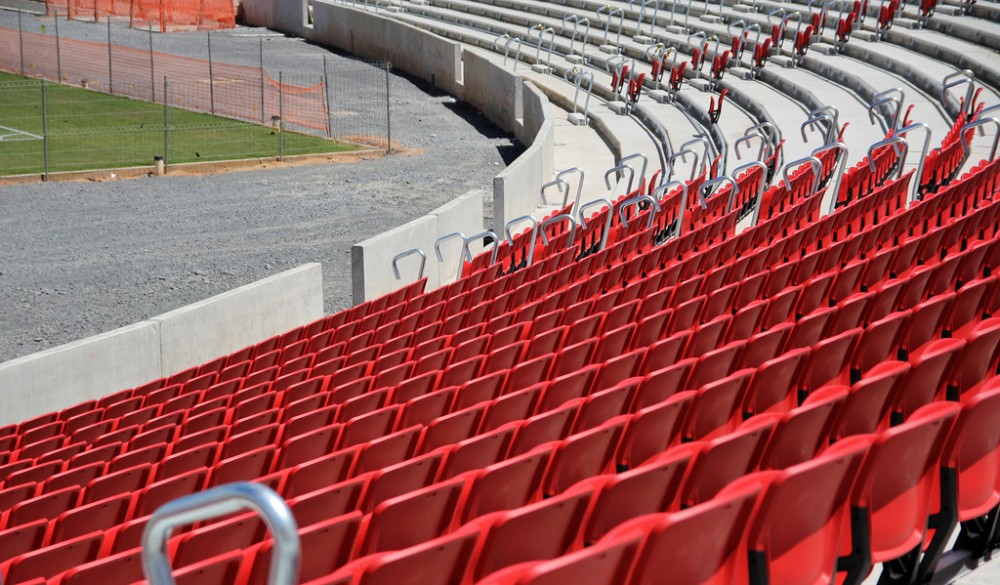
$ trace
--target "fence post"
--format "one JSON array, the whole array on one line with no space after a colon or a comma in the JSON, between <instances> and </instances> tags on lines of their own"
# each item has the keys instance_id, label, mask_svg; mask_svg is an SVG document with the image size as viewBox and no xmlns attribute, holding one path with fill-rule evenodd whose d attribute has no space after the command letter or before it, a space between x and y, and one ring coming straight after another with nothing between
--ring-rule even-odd
<instances>
[{"instance_id":1,"label":"fence post","mask_svg":"<svg viewBox=\"0 0 1000 585\"><path fill-rule=\"evenodd\" d=\"M43 78L41 82L42 106L43 146L44 172L44 180L49 180L49 140L47 120L47 81Z\"/></svg>"},{"instance_id":2,"label":"fence post","mask_svg":"<svg viewBox=\"0 0 1000 585\"><path fill-rule=\"evenodd\" d=\"M60 37L58 21L58 12L54 12L54 20L56 43L57 72L57 82L62 82L61 60L60 41Z\"/></svg>"},{"instance_id":3,"label":"fence post","mask_svg":"<svg viewBox=\"0 0 1000 585\"><path fill-rule=\"evenodd\" d=\"M169 160L168 156L169 148L169 119L168 96L168 80L166 76L164 76L163 87L163 101L164 143L164 169L166 173L169 166Z\"/></svg>"},{"instance_id":4,"label":"fence post","mask_svg":"<svg viewBox=\"0 0 1000 585\"><path fill-rule=\"evenodd\" d=\"M212 53L211 31L207 31L207 36L208 56L209 66L210 97L210 103L211 113L215 115L214 94L214 79Z\"/></svg>"},{"instance_id":5,"label":"fence post","mask_svg":"<svg viewBox=\"0 0 1000 585\"><path fill-rule=\"evenodd\" d=\"M152 25L150 20L148 24L149 54L150 62L150 76L151 82L152 102L155 103L156 99L156 93L155 70L154 62L153 43Z\"/></svg>"},{"instance_id":6,"label":"fence post","mask_svg":"<svg viewBox=\"0 0 1000 585\"><path fill-rule=\"evenodd\" d=\"M261 117L262 123L267 123L265 108L265 95L264 72L263 49L263 38L259 38L259 65L261 112Z\"/></svg>"},{"instance_id":7,"label":"fence post","mask_svg":"<svg viewBox=\"0 0 1000 585\"><path fill-rule=\"evenodd\" d=\"M330 94L330 86L329 81L326 55L324 53L323 58L323 80L325 100L327 115L327 130L328 138L332 138L332 114Z\"/></svg>"},{"instance_id":8,"label":"fence post","mask_svg":"<svg viewBox=\"0 0 1000 585\"><path fill-rule=\"evenodd\" d=\"M111 24L110 17L106 20L107 24L107 34L108 56L108 70L109 78L108 82L109 92L112 96L114 94L113 85L113 77L112 54Z\"/></svg>"},{"instance_id":9,"label":"fence post","mask_svg":"<svg viewBox=\"0 0 1000 585\"><path fill-rule=\"evenodd\" d=\"M279 161L283 161L284 149L284 139L283 132L284 128L283 107L283 72L279 71Z\"/></svg>"},{"instance_id":10,"label":"fence post","mask_svg":"<svg viewBox=\"0 0 1000 585\"><path fill-rule=\"evenodd\" d=\"M391 122L390 85L390 78L391 62L387 61L385 65L386 104L387 143L386 154L391 154L391 139L392 135L391 130Z\"/></svg>"},{"instance_id":11,"label":"fence post","mask_svg":"<svg viewBox=\"0 0 1000 585\"><path fill-rule=\"evenodd\" d=\"M19 44L20 66L20 72L23 77L25 72L24 67L24 48L23 39L22 16L22 12L19 8L17 12L18 16L18 28Z\"/></svg>"}]
</instances>

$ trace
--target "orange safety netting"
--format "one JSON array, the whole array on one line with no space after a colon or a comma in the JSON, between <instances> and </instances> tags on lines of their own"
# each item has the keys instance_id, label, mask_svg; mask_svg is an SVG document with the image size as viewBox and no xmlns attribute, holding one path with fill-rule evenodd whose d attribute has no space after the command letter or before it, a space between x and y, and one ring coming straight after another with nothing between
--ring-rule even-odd
<instances>
[{"instance_id":1,"label":"orange safety netting","mask_svg":"<svg viewBox=\"0 0 1000 585\"><path fill-rule=\"evenodd\" d=\"M46 0L48 13L58 12L72 19L84 19L97 21L102 18L128 19L132 26L139 27L153 26L161 31L194 29L203 30L230 28L235 27L235 10L233 0Z\"/></svg>"},{"instance_id":2,"label":"orange safety netting","mask_svg":"<svg viewBox=\"0 0 1000 585\"><path fill-rule=\"evenodd\" d=\"M211 69L205 60L115 45L63 38L57 55L56 38L51 35L0 28L0 70L43 78L107 93L163 103L165 78L169 86L168 104L172 106L257 123L267 123L282 117L287 129L329 133L329 114L326 103L326 88L323 82L305 85L277 81L260 68L216 62Z\"/></svg>"}]
</instances>

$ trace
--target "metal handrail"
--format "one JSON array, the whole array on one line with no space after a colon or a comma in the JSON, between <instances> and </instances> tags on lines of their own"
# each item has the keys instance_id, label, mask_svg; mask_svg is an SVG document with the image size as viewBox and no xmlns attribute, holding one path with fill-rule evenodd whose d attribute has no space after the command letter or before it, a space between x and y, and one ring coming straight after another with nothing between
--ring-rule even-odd
<instances>
[{"instance_id":1,"label":"metal handrail","mask_svg":"<svg viewBox=\"0 0 1000 585\"><path fill-rule=\"evenodd\" d=\"M761 177L755 198L754 214L752 220L752 225L756 225L759 218L760 208L764 194L768 186L768 167L762 161L752 161L737 168L732 171L732 177L738 179L740 172L752 168L761 168Z\"/></svg>"},{"instance_id":2,"label":"metal handrail","mask_svg":"<svg viewBox=\"0 0 1000 585\"><path fill-rule=\"evenodd\" d=\"M814 171L814 178L812 187L808 196L810 197L817 192L821 181L822 169L822 162L814 156L808 156L790 162L782 169L782 173L785 183L786 189L790 189L790 180L788 174L789 169L804 163L810 163Z\"/></svg>"},{"instance_id":3,"label":"metal handrail","mask_svg":"<svg viewBox=\"0 0 1000 585\"><path fill-rule=\"evenodd\" d=\"M902 150L897 170L897 178L902 176L906 159L908 155L909 147L908 141L898 135L896 135L876 143L869 147L868 152L868 160L870 169L873 171L877 170L874 158L872 155L875 150L883 146L896 145L901 146Z\"/></svg>"},{"instance_id":4,"label":"metal handrail","mask_svg":"<svg viewBox=\"0 0 1000 585\"><path fill-rule=\"evenodd\" d=\"M874 101L868 108L870 123L874 124L878 122L884 133L888 133L890 129L895 130L900 122L902 107L902 103L897 97L886 97ZM875 111L883 105L889 103L895 103L896 107L895 112L892 117L892 121L890 125L887 120L883 120L883 115L875 116Z\"/></svg>"},{"instance_id":5,"label":"metal handrail","mask_svg":"<svg viewBox=\"0 0 1000 585\"><path fill-rule=\"evenodd\" d=\"M761 144L758 150L757 160L763 161L772 154L772 146L769 140L761 133L753 133L755 134L746 135L738 139L733 143L733 147L736 154L737 160L742 160L742 156L740 152L740 144L747 143L755 139L761 139ZM767 153L765 156L765 148Z\"/></svg>"},{"instance_id":6,"label":"metal handrail","mask_svg":"<svg viewBox=\"0 0 1000 585\"><path fill-rule=\"evenodd\" d=\"M1000 141L1000 119L993 117L987 117L985 118L980 118L963 126L961 132L962 136L968 130L983 126L987 124L992 123L997 126L998 132L994 137L989 160L993 160L996 156L998 145ZM960 139L964 151L967 156L970 152L970 145L965 141Z\"/></svg>"},{"instance_id":7,"label":"metal handrail","mask_svg":"<svg viewBox=\"0 0 1000 585\"><path fill-rule=\"evenodd\" d=\"M663 211L658 202L652 197L648 195L639 195L621 203L619 207L619 220L623 227L628 228L628 222L625 216L625 210L629 207L635 206L643 202L650 203L653 211L649 214L649 218L647 228L651 227L654 223L656 213Z\"/></svg>"},{"instance_id":8,"label":"metal handrail","mask_svg":"<svg viewBox=\"0 0 1000 585\"><path fill-rule=\"evenodd\" d=\"M686 149L690 146L700 142L704 147L704 152L701 158L699 172L703 174L710 165L709 158L716 155L714 146L710 140L703 135L698 135L683 143L680 147L682 151Z\"/></svg>"},{"instance_id":9,"label":"metal handrail","mask_svg":"<svg viewBox=\"0 0 1000 585\"><path fill-rule=\"evenodd\" d=\"M549 241L546 234L545 229L547 226L560 221L568 221L570 225L570 237L567 247L571 247L575 241L577 226L576 220L570 214L558 214L542 222L540 226L541 232L541 238L544 245L549 245Z\"/></svg>"},{"instance_id":10,"label":"metal handrail","mask_svg":"<svg viewBox=\"0 0 1000 585\"><path fill-rule=\"evenodd\" d=\"M602 236L600 248L602 251L606 246L608 237L613 221L613 212L614 206L609 199L602 198L598 198L579 207L578 212L578 220L579 224L583 229L587 228L584 212L588 209L600 205L605 205L609 210L605 222L605 228Z\"/></svg>"},{"instance_id":11,"label":"metal handrail","mask_svg":"<svg viewBox=\"0 0 1000 585\"><path fill-rule=\"evenodd\" d=\"M947 93L950 88L968 83L969 87L966 91L966 99L963 108L971 108L970 104L974 90L973 84L975 77L973 72L969 69L963 69L947 75L942 79L942 89L940 94L942 105L947 108ZM957 77L963 77L965 78L954 82L949 81Z\"/></svg>"},{"instance_id":12,"label":"metal handrail","mask_svg":"<svg viewBox=\"0 0 1000 585\"><path fill-rule=\"evenodd\" d=\"M823 133L823 144L830 144L832 141L833 133L836 132L837 127L833 116L827 113L821 113L808 119L800 126L800 130L803 142L808 142L806 135L806 128L812 129L817 127L819 123L824 121L828 124L826 130L820 129Z\"/></svg>"},{"instance_id":13,"label":"metal handrail","mask_svg":"<svg viewBox=\"0 0 1000 585\"><path fill-rule=\"evenodd\" d=\"M698 192L700 201L703 209L707 209L708 197L705 196L706 193L713 190L712 188L717 184L728 182L732 186L726 209L727 214L731 210L736 197L739 193L739 187L736 181L731 175L724 174L705 182L701 185Z\"/></svg>"},{"instance_id":14,"label":"metal handrail","mask_svg":"<svg viewBox=\"0 0 1000 585\"><path fill-rule=\"evenodd\" d=\"M177 527L249 509L259 513L275 541L269 573L269 585L295 585L298 581L301 556L301 546L295 519L284 500L270 488L261 484L239 482L220 486L176 499L161 506L156 510L143 531L141 557L143 572L150 585L175 585L167 549L168 540L172 531Z\"/></svg>"},{"instance_id":15,"label":"metal handrail","mask_svg":"<svg viewBox=\"0 0 1000 585\"><path fill-rule=\"evenodd\" d=\"M420 265L417 280L423 278L426 261L426 255L424 251L419 248L413 248L395 255L392 259L392 269L396 280L401 280L401 275L398 268L398 261L403 258L416 254L421 257Z\"/></svg>"},{"instance_id":16,"label":"metal handrail","mask_svg":"<svg viewBox=\"0 0 1000 585\"><path fill-rule=\"evenodd\" d=\"M463 246L463 255L468 258L474 258L468 245L473 241L488 236L492 237L493 246L490 263L491 265L496 263L499 251L500 239L498 235L493 230L485 230L485 231L466 237Z\"/></svg>"},{"instance_id":17,"label":"metal handrail","mask_svg":"<svg viewBox=\"0 0 1000 585\"><path fill-rule=\"evenodd\" d=\"M573 208L571 208L571 211L579 208L584 186L585 178L585 174L583 170L577 167L572 167L556 174L556 179L562 179L564 175L575 174L579 174L579 180L577 184L576 197ZM564 202L563 208L565 208L565 204Z\"/></svg>"},{"instance_id":18,"label":"metal handrail","mask_svg":"<svg viewBox=\"0 0 1000 585\"><path fill-rule=\"evenodd\" d=\"M639 176L640 182L645 179L648 166L648 159L644 154L636 152L638 153L633 153L622 158L617 162L620 164L627 164L627 162L635 159L639 159L642 161L642 165L641 170Z\"/></svg>"},{"instance_id":19,"label":"metal handrail","mask_svg":"<svg viewBox=\"0 0 1000 585\"><path fill-rule=\"evenodd\" d=\"M819 155L825 152L833 150L839 151L837 162L837 167L834 171L834 179L833 184L827 189L833 193L826 214L833 214L839 194L842 178L846 172L847 161L849 154L848 147L842 142L835 142L823 146L814 150L811 155L818 159Z\"/></svg>"},{"instance_id":20,"label":"metal handrail","mask_svg":"<svg viewBox=\"0 0 1000 585\"><path fill-rule=\"evenodd\" d=\"M612 190L613 188L609 179L611 175L616 175L616 185L619 180L617 176L618 172L628 170L629 176L626 193L631 193L634 180L635 171L634 168L626 164L619 164L605 172L604 178L607 189Z\"/></svg>"},{"instance_id":21,"label":"metal handrail","mask_svg":"<svg viewBox=\"0 0 1000 585\"><path fill-rule=\"evenodd\" d=\"M527 262L527 266L531 266L533 262L534 251L538 234L539 223L536 218L530 215L525 215L513 219L507 222L505 226L505 233L508 243L513 247L514 241L511 231L512 226L524 221L529 221L532 225L531 238Z\"/></svg>"},{"instance_id":22,"label":"metal handrail","mask_svg":"<svg viewBox=\"0 0 1000 585\"><path fill-rule=\"evenodd\" d=\"M695 157L694 163L691 169L691 173L690 180L694 180L699 169L699 155L694 151L686 148L677 151L668 158L669 176L672 178L674 171L675 161L679 159L685 162L687 153Z\"/></svg>"},{"instance_id":23,"label":"metal handrail","mask_svg":"<svg viewBox=\"0 0 1000 585\"><path fill-rule=\"evenodd\" d=\"M543 205L550 205L545 195L547 188L554 186L561 186L563 193L563 200L562 207L565 208L569 195L569 184L557 177L555 180L547 182L541 186L540 191L541 201Z\"/></svg>"},{"instance_id":24,"label":"metal handrail","mask_svg":"<svg viewBox=\"0 0 1000 585\"><path fill-rule=\"evenodd\" d=\"M687 206L688 196L688 186L686 182L680 181L669 181L658 186L653 193L653 198L660 201L660 194L668 191L671 187L680 186L682 190L680 204L678 214L676 219L677 225L677 231L676 236L678 237L682 234L683 220Z\"/></svg>"},{"instance_id":25,"label":"metal handrail","mask_svg":"<svg viewBox=\"0 0 1000 585\"><path fill-rule=\"evenodd\" d=\"M467 239L465 233L458 231L437 238L434 246L437 259L439 263L444 262L444 258L441 252L441 244L446 241L457 237L461 238L463 242ZM472 259L471 256L466 257L467 248L463 247L460 253L457 278L461 278L465 260L468 259L471 263Z\"/></svg>"},{"instance_id":26,"label":"metal handrail","mask_svg":"<svg viewBox=\"0 0 1000 585\"><path fill-rule=\"evenodd\" d=\"M831 105L826 105L815 109L809 112L809 116L814 116L825 113L829 115L833 118L833 125L839 128L840 125L839 120L839 110L835 106Z\"/></svg>"},{"instance_id":27,"label":"metal handrail","mask_svg":"<svg viewBox=\"0 0 1000 585\"><path fill-rule=\"evenodd\" d=\"M925 135L920 158L916 172L916 178L913 182L908 200L908 205L912 204L913 201L922 199L920 192L920 182L922 178L926 159L930 150L932 135L932 130L928 124L921 122L916 122L898 130L895 135L902 137L907 133L913 130L921 129L925 131Z\"/></svg>"}]
</instances>

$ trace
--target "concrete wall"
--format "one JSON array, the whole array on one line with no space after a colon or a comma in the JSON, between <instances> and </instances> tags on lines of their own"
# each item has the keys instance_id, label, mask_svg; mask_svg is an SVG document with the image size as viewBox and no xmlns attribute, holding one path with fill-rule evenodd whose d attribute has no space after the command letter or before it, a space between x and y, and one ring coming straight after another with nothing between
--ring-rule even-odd
<instances>
[{"instance_id":1,"label":"concrete wall","mask_svg":"<svg viewBox=\"0 0 1000 585\"><path fill-rule=\"evenodd\" d=\"M21 421L163 377L255 343L273 335L323 317L322 273L320 264L308 264L139 323L0 364L0 426Z\"/></svg>"},{"instance_id":2,"label":"concrete wall","mask_svg":"<svg viewBox=\"0 0 1000 585\"><path fill-rule=\"evenodd\" d=\"M499 235L505 225L512 219L532 213L541 203L540 186L553 179L554 137L554 123L550 120L544 123L538 132L534 143L512 164L494 178L494 216L495 230Z\"/></svg>"},{"instance_id":3,"label":"concrete wall","mask_svg":"<svg viewBox=\"0 0 1000 585\"><path fill-rule=\"evenodd\" d=\"M322 271L320 263L310 263L152 318L151 322L158 324L160 337L161 371L166 375L206 362L220 355L227 354L277 334L322 317L324 313Z\"/></svg>"},{"instance_id":4,"label":"concrete wall","mask_svg":"<svg viewBox=\"0 0 1000 585\"><path fill-rule=\"evenodd\" d=\"M512 71L495 64L474 50L464 50L463 54L464 70L464 92L463 99L477 108L493 123L508 132L519 132L522 125L523 109L523 78Z\"/></svg>"},{"instance_id":5,"label":"concrete wall","mask_svg":"<svg viewBox=\"0 0 1000 585\"><path fill-rule=\"evenodd\" d=\"M428 289L453 281L457 275L461 244L458 239L444 243L441 250L445 261L438 263L433 246L440 236L454 232L462 232L467 236L483 231L483 190L474 190L466 193L422 217L356 244L351 248L353 300L355 304L379 297L417 279L420 261L419 256L415 255L399 260L400 281L396 279L392 270L392 258L400 253L413 248L420 248L427 256L424 273L428 280Z\"/></svg>"},{"instance_id":6,"label":"concrete wall","mask_svg":"<svg viewBox=\"0 0 1000 585\"><path fill-rule=\"evenodd\" d=\"M462 97L463 72L461 47L459 43L445 39L404 23L385 18L380 15L329 1L313 0L313 28L306 32L311 40L346 51L361 57L390 61L393 66L420 78L457 97ZM297 32L282 29L285 32Z\"/></svg>"}]
</instances>

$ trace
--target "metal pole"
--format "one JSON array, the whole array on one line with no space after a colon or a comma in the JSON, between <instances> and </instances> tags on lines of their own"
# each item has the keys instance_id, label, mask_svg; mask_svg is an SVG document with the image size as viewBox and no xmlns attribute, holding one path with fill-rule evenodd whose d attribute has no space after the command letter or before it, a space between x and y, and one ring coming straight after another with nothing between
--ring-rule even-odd
<instances>
[{"instance_id":1,"label":"metal pole","mask_svg":"<svg viewBox=\"0 0 1000 585\"><path fill-rule=\"evenodd\" d=\"M284 149L284 141L283 132L284 128L283 107L283 72L279 72L279 161L283 161Z\"/></svg>"},{"instance_id":2,"label":"metal pole","mask_svg":"<svg viewBox=\"0 0 1000 585\"><path fill-rule=\"evenodd\" d=\"M24 46L23 39L22 16L22 11L18 9L18 23L19 43L20 65L20 71L23 76L24 74Z\"/></svg>"},{"instance_id":3,"label":"metal pole","mask_svg":"<svg viewBox=\"0 0 1000 585\"><path fill-rule=\"evenodd\" d=\"M386 103L385 101L386 109L387 139L386 155L391 154L391 139L392 135L391 130L391 117L390 113L391 109L390 102L390 78L391 62L387 61L385 65Z\"/></svg>"},{"instance_id":4,"label":"metal pole","mask_svg":"<svg viewBox=\"0 0 1000 585\"><path fill-rule=\"evenodd\" d=\"M60 39L59 29L58 22L58 14L57 11L54 15L54 19L56 42L57 71L57 82L61 82L62 80L61 62Z\"/></svg>"},{"instance_id":5,"label":"metal pole","mask_svg":"<svg viewBox=\"0 0 1000 585\"><path fill-rule=\"evenodd\" d=\"M209 67L210 95L210 101L211 113L215 115L214 94L214 83L213 64L212 55L211 32L210 30L207 34L208 55Z\"/></svg>"},{"instance_id":6,"label":"metal pole","mask_svg":"<svg viewBox=\"0 0 1000 585\"><path fill-rule=\"evenodd\" d=\"M332 115L330 95L330 89L327 64L327 58L325 54L323 56L323 79L325 99L327 114L327 130L328 138L332 138Z\"/></svg>"},{"instance_id":7,"label":"metal pole","mask_svg":"<svg viewBox=\"0 0 1000 585\"><path fill-rule=\"evenodd\" d=\"M106 22L107 22L108 68L109 80L108 79L109 93L113 95L114 94L113 85L113 75L112 56L111 25L110 18L108 18Z\"/></svg>"},{"instance_id":8,"label":"metal pole","mask_svg":"<svg viewBox=\"0 0 1000 585\"><path fill-rule=\"evenodd\" d=\"M47 123L47 81L43 78L41 82L42 104L43 146L44 168L44 180L49 180L49 139Z\"/></svg>"},{"instance_id":9,"label":"metal pole","mask_svg":"<svg viewBox=\"0 0 1000 585\"><path fill-rule=\"evenodd\" d=\"M262 123L266 123L265 100L264 70L263 51L263 39L259 38L259 53L260 89L261 111L261 115Z\"/></svg>"},{"instance_id":10,"label":"metal pole","mask_svg":"<svg viewBox=\"0 0 1000 585\"><path fill-rule=\"evenodd\" d=\"M155 70L154 62L153 43L152 26L151 21L148 24L149 51L150 63L150 73L152 97L152 102L156 102L156 93Z\"/></svg>"},{"instance_id":11,"label":"metal pole","mask_svg":"<svg viewBox=\"0 0 1000 585\"><path fill-rule=\"evenodd\" d=\"M168 168L169 160L168 156L169 148L169 119L168 96L168 84L167 77L164 75L163 88L163 102L164 106L163 110L164 132L164 167L165 173Z\"/></svg>"}]
</instances>

